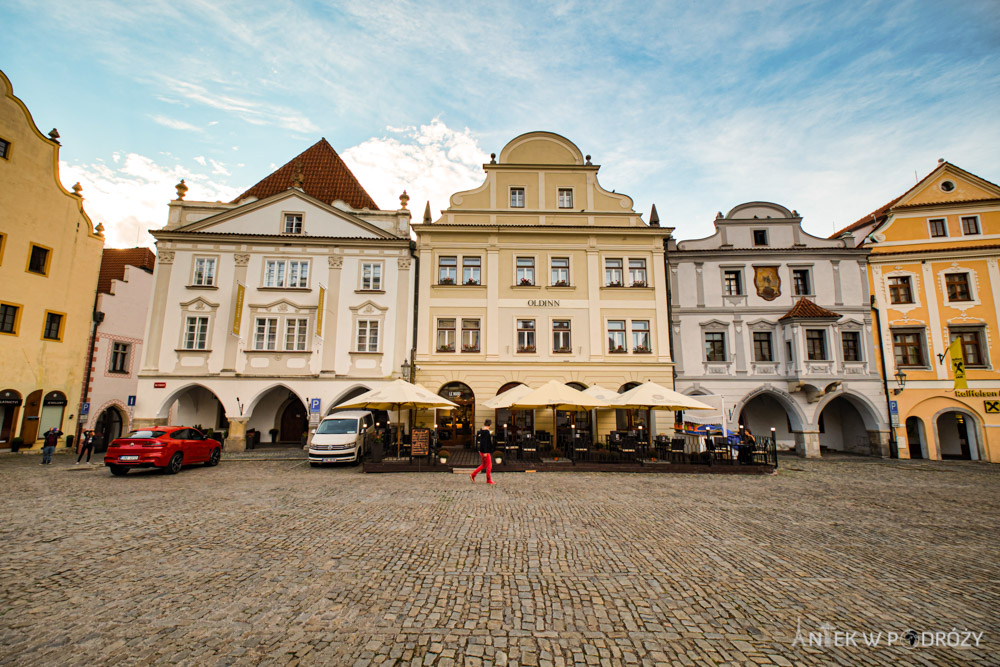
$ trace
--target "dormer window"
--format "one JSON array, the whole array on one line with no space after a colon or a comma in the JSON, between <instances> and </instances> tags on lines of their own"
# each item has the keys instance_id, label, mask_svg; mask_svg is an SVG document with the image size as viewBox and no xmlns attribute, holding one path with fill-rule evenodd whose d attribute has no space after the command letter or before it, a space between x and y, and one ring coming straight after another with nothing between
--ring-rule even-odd
<instances>
[{"instance_id":1,"label":"dormer window","mask_svg":"<svg viewBox=\"0 0 1000 667\"><path fill-rule=\"evenodd\" d=\"M768 234L766 229L757 229L752 231L753 237L753 241L755 246L768 246Z\"/></svg>"},{"instance_id":2,"label":"dormer window","mask_svg":"<svg viewBox=\"0 0 1000 667\"><path fill-rule=\"evenodd\" d=\"M524 208L525 204L525 189L522 187L510 187L510 208Z\"/></svg>"},{"instance_id":3,"label":"dormer window","mask_svg":"<svg viewBox=\"0 0 1000 667\"><path fill-rule=\"evenodd\" d=\"M558 188L558 207L562 209L569 209L573 208L573 190L570 188Z\"/></svg>"},{"instance_id":4,"label":"dormer window","mask_svg":"<svg viewBox=\"0 0 1000 667\"><path fill-rule=\"evenodd\" d=\"M300 213L286 213L284 216L283 234L301 234L303 227L303 215Z\"/></svg>"}]
</instances>

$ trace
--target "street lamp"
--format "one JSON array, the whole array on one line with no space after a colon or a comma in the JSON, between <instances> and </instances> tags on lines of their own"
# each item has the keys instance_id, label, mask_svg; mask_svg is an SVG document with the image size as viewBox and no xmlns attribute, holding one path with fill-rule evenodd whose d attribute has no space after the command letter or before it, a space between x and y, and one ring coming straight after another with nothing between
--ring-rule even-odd
<instances>
[{"instance_id":1,"label":"street lamp","mask_svg":"<svg viewBox=\"0 0 1000 667\"><path fill-rule=\"evenodd\" d=\"M412 367L408 359L406 359L401 366L402 376L407 382L411 382L411 375L410 375Z\"/></svg>"},{"instance_id":2,"label":"street lamp","mask_svg":"<svg viewBox=\"0 0 1000 667\"><path fill-rule=\"evenodd\" d=\"M897 384L897 388L893 390L894 395L900 394L903 390L905 386L906 378L906 374L902 369L898 369L894 375Z\"/></svg>"}]
</instances>

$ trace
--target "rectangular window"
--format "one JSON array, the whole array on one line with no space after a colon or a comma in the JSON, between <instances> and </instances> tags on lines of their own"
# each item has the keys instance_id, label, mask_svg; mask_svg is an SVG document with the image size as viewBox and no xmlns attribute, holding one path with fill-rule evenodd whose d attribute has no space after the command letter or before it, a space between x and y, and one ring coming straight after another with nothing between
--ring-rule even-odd
<instances>
[{"instance_id":1,"label":"rectangular window","mask_svg":"<svg viewBox=\"0 0 1000 667\"><path fill-rule=\"evenodd\" d=\"M371 263L363 262L361 266L362 270L361 285L361 290L370 290L377 291L382 289L381 283L382 273L382 263L378 262Z\"/></svg>"},{"instance_id":2,"label":"rectangular window","mask_svg":"<svg viewBox=\"0 0 1000 667\"><path fill-rule=\"evenodd\" d=\"M254 350L277 350L277 318L256 318L255 331Z\"/></svg>"},{"instance_id":3,"label":"rectangular window","mask_svg":"<svg viewBox=\"0 0 1000 667\"><path fill-rule=\"evenodd\" d=\"M532 257L516 257L516 285L526 286L535 285L535 259Z\"/></svg>"},{"instance_id":4,"label":"rectangular window","mask_svg":"<svg viewBox=\"0 0 1000 667\"><path fill-rule=\"evenodd\" d=\"M281 260L266 260L265 267L264 287L295 288L308 288L309 260Z\"/></svg>"},{"instance_id":5,"label":"rectangular window","mask_svg":"<svg viewBox=\"0 0 1000 667\"><path fill-rule=\"evenodd\" d=\"M553 320L552 326L553 340L553 353L568 353L572 351L571 332L571 320Z\"/></svg>"},{"instance_id":6,"label":"rectangular window","mask_svg":"<svg viewBox=\"0 0 1000 667\"><path fill-rule=\"evenodd\" d=\"M6 234L0 232L0 265L2 265L3 256L5 247L6 238Z\"/></svg>"},{"instance_id":7,"label":"rectangular window","mask_svg":"<svg viewBox=\"0 0 1000 667\"><path fill-rule=\"evenodd\" d=\"M462 352L480 352L480 340L481 332L479 319L466 319L462 318Z\"/></svg>"},{"instance_id":8,"label":"rectangular window","mask_svg":"<svg viewBox=\"0 0 1000 667\"><path fill-rule=\"evenodd\" d=\"M763 229L752 230L753 238L753 242L755 246L768 246L768 237L767 230Z\"/></svg>"},{"instance_id":9,"label":"rectangular window","mask_svg":"<svg viewBox=\"0 0 1000 667\"><path fill-rule=\"evenodd\" d=\"M569 188L558 188L558 208L567 209L573 208L573 190Z\"/></svg>"},{"instance_id":10,"label":"rectangular window","mask_svg":"<svg viewBox=\"0 0 1000 667\"><path fill-rule=\"evenodd\" d=\"M961 219L962 235L977 235L981 233L980 230L979 220L978 216L963 216Z\"/></svg>"},{"instance_id":11,"label":"rectangular window","mask_svg":"<svg viewBox=\"0 0 1000 667\"><path fill-rule=\"evenodd\" d=\"M892 333L895 362L896 366L925 366L925 359L922 333L917 331L901 331Z\"/></svg>"},{"instance_id":12,"label":"rectangular window","mask_svg":"<svg viewBox=\"0 0 1000 667\"><path fill-rule=\"evenodd\" d=\"M807 359L817 361L827 360L825 337L825 330L806 330Z\"/></svg>"},{"instance_id":13,"label":"rectangular window","mask_svg":"<svg viewBox=\"0 0 1000 667\"><path fill-rule=\"evenodd\" d=\"M622 353L627 352L626 341L626 324L624 320L609 320L607 324L608 346L609 353Z\"/></svg>"},{"instance_id":14,"label":"rectangular window","mask_svg":"<svg viewBox=\"0 0 1000 667\"><path fill-rule=\"evenodd\" d=\"M186 317L184 345L184 349L195 350L202 350L207 349L207 336L208 318L203 316L197 317Z\"/></svg>"},{"instance_id":15,"label":"rectangular window","mask_svg":"<svg viewBox=\"0 0 1000 667\"><path fill-rule=\"evenodd\" d=\"M794 362L794 357L793 346L791 341L786 341L786 357L788 362Z\"/></svg>"},{"instance_id":16,"label":"rectangular window","mask_svg":"<svg viewBox=\"0 0 1000 667\"><path fill-rule=\"evenodd\" d=\"M793 294L799 296L812 295L811 286L810 273L809 269L792 269Z\"/></svg>"},{"instance_id":17,"label":"rectangular window","mask_svg":"<svg viewBox=\"0 0 1000 667\"><path fill-rule=\"evenodd\" d=\"M759 362L770 362L774 361L772 341L772 332L753 332L754 356L754 361Z\"/></svg>"},{"instance_id":18,"label":"rectangular window","mask_svg":"<svg viewBox=\"0 0 1000 667\"><path fill-rule=\"evenodd\" d=\"M551 280L553 286L570 286L570 279L569 269L570 263L569 258L563 257L551 258Z\"/></svg>"},{"instance_id":19,"label":"rectangular window","mask_svg":"<svg viewBox=\"0 0 1000 667\"><path fill-rule=\"evenodd\" d=\"M726 270L724 273L724 294L728 296L737 296L743 294L742 272L738 270Z\"/></svg>"},{"instance_id":20,"label":"rectangular window","mask_svg":"<svg viewBox=\"0 0 1000 667\"><path fill-rule=\"evenodd\" d=\"M623 286L623 260L619 258L610 258L605 260L605 286L618 287Z\"/></svg>"},{"instance_id":21,"label":"rectangular window","mask_svg":"<svg viewBox=\"0 0 1000 667\"><path fill-rule=\"evenodd\" d=\"M39 245L31 244L30 247L27 271L42 275L47 275L48 273L51 253L49 249Z\"/></svg>"},{"instance_id":22,"label":"rectangular window","mask_svg":"<svg viewBox=\"0 0 1000 667\"><path fill-rule=\"evenodd\" d=\"M942 218L932 219L928 220L930 235L932 238L939 237L947 237L947 226L946 219Z\"/></svg>"},{"instance_id":23,"label":"rectangular window","mask_svg":"<svg viewBox=\"0 0 1000 667\"><path fill-rule=\"evenodd\" d=\"M453 318L443 318L437 320L437 352L454 352L456 339L456 320Z\"/></svg>"},{"instance_id":24,"label":"rectangular window","mask_svg":"<svg viewBox=\"0 0 1000 667\"><path fill-rule=\"evenodd\" d=\"M439 258L439 284L446 285L452 285L457 283L458 260L457 256L443 256Z\"/></svg>"},{"instance_id":25,"label":"rectangular window","mask_svg":"<svg viewBox=\"0 0 1000 667\"><path fill-rule=\"evenodd\" d=\"M723 362L727 360L725 346L725 332L706 332L704 335L706 360L710 362Z\"/></svg>"},{"instance_id":26,"label":"rectangular window","mask_svg":"<svg viewBox=\"0 0 1000 667\"><path fill-rule=\"evenodd\" d=\"M517 352L536 352L535 325L535 319L519 319L517 322Z\"/></svg>"},{"instance_id":27,"label":"rectangular window","mask_svg":"<svg viewBox=\"0 0 1000 667\"><path fill-rule=\"evenodd\" d=\"M909 304L913 303L911 280L910 276L893 276L888 279L891 304Z\"/></svg>"},{"instance_id":28,"label":"rectangular window","mask_svg":"<svg viewBox=\"0 0 1000 667\"><path fill-rule=\"evenodd\" d=\"M308 318L288 318L285 322L285 350L294 351L303 351L307 349Z\"/></svg>"},{"instance_id":29,"label":"rectangular window","mask_svg":"<svg viewBox=\"0 0 1000 667\"><path fill-rule=\"evenodd\" d=\"M127 373L129 368L128 364L131 345L127 343L115 342L112 345L111 357L109 371L113 373Z\"/></svg>"},{"instance_id":30,"label":"rectangular window","mask_svg":"<svg viewBox=\"0 0 1000 667\"><path fill-rule=\"evenodd\" d=\"M510 190L510 207L515 208L523 208L525 205L525 191L523 187L512 187Z\"/></svg>"},{"instance_id":31,"label":"rectangular window","mask_svg":"<svg viewBox=\"0 0 1000 667\"><path fill-rule=\"evenodd\" d=\"M633 353L651 353L650 328L649 321L645 320L633 320L631 323L632 331Z\"/></svg>"},{"instance_id":32,"label":"rectangular window","mask_svg":"<svg viewBox=\"0 0 1000 667\"><path fill-rule=\"evenodd\" d=\"M463 256L463 284L468 285L481 285L481 269L482 259L478 256Z\"/></svg>"},{"instance_id":33,"label":"rectangular window","mask_svg":"<svg viewBox=\"0 0 1000 667\"><path fill-rule=\"evenodd\" d=\"M284 221L283 233L288 234L302 234L302 224L303 218L302 214L285 214Z\"/></svg>"},{"instance_id":34,"label":"rectangular window","mask_svg":"<svg viewBox=\"0 0 1000 667\"><path fill-rule=\"evenodd\" d=\"M14 335L16 335L19 322L20 307L9 303L0 303L0 333Z\"/></svg>"},{"instance_id":35,"label":"rectangular window","mask_svg":"<svg viewBox=\"0 0 1000 667\"><path fill-rule=\"evenodd\" d=\"M843 358L845 362L858 362L863 360L861 355L860 332L842 332L842 344Z\"/></svg>"},{"instance_id":36,"label":"rectangular window","mask_svg":"<svg viewBox=\"0 0 1000 667\"><path fill-rule=\"evenodd\" d=\"M379 338L379 321L375 320L359 320L357 327L357 352L378 352Z\"/></svg>"},{"instance_id":37,"label":"rectangular window","mask_svg":"<svg viewBox=\"0 0 1000 667\"><path fill-rule=\"evenodd\" d=\"M10 142L4 139L0 139L0 158L5 159L9 159L10 146Z\"/></svg>"},{"instance_id":38,"label":"rectangular window","mask_svg":"<svg viewBox=\"0 0 1000 667\"><path fill-rule=\"evenodd\" d=\"M629 282L632 287L647 287L647 282L646 263L645 259L629 259Z\"/></svg>"},{"instance_id":39,"label":"rectangular window","mask_svg":"<svg viewBox=\"0 0 1000 667\"><path fill-rule=\"evenodd\" d=\"M192 284L196 286L215 286L216 258L204 257L196 257L194 260L194 272Z\"/></svg>"},{"instance_id":40,"label":"rectangular window","mask_svg":"<svg viewBox=\"0 0 1000 667\"><path fill-rule=\"evenodd\" d=\"M949 301L972 301L969 283L968 273L953 273L945 275L946 289Z\"/></svg>"},{"instance_id":41,"label":"rectangular window","mask_svg":"<svg viewBox=\"0 0 1000 667\"><path fill-rule=\"evenodd\" d=\"M43 331L43 338L47 340L60 341L62 338L64 316L62 314L46 311L45 316L45 321Z\"/></svg>"},{"instance_id":42,"label":"rectangular window","mask_svg":"<svg viewBox=\"0 0 1000 667\"><path fill-rule=\"evenodd\" d=\"M953 341L958 338L961 338L961 349L966 367L986 367L986 362L982 350L982 343L981 330L975 329L968 330L952 330L950 333L950 340Z\"/></svg>"}]
</instances>

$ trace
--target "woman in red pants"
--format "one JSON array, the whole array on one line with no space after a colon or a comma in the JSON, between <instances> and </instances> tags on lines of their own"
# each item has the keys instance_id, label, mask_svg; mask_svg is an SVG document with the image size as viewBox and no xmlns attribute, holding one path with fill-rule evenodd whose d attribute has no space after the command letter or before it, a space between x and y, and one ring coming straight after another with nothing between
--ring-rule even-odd
<instances>
[{"instance_id":1,"label":"woman in red pants","mask_svg":"<svg viewBox=\"0 0 1000 667\"><path fill-rule=\"evenodd\" d=\"M477 444L481 459L481 464L475 471L471 473L471 478L474 483L477 474L484 470L486 470L487 484L495 484L491 476L492 464L491 455L494 450L494 446L493 435L490 428L492 421L487 419L482 428L477 434Z\"/></svg>"}]
</instances>

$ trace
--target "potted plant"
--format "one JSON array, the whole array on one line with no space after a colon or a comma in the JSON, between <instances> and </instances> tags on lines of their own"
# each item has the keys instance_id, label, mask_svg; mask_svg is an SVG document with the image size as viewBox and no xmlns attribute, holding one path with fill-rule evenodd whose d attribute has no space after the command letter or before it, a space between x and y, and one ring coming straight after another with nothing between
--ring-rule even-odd
<instances>
[{"instance_id":1,"label":"potted plant","mask_svg":"<svg viewBox=\"0 0 1000 667\"><path fill-rule=\"evenodd\" d=\"M493 462L498 465L502 464L503 456L503 452L499 449L494 452L493 458Z\"/></svg>"},{"instance_id":2,"label":"potted plant","mask_svg":"<svg viewBox=\"0 0 1000 667\"><path fill-rule=\"evenodd\" d=\"M518 348L518 352L531 353L535 352L535 346L531 345L529 346L519 346Z\"/></svg>"},{"instance_id":3,"label":"potted plant","mask_svg":"<svg viewBox=\"0 0 1000 667\"><path fill-rule=\"evenodd\" d=\"M442 345L437 348L438 353L439 352L453 352L455 348L453 344L445 344L447 345Z\"/></svg>"},{"instance_id":4,"label":"potted plant","mask_svg":"<svg viewBox=\"0 0 1000 667\"><path fill-rule=\"evenodd\" d=\"M615 280L617 281L612 281L607 284L607 287L622 287L622 283L623 282Z\"/></svg>"},{"instance_id":5,"label":"potted plant","mask_svg":"<svg viewBox=\"0 0 1000 667\"><path fill-rule=\"evenodd\" d=\"M568 347L561 347L556 350L556 352L561 353L567 353L571 352L570 348Z\"/></svg>"},{"instance_id":6,"label":"potted plant","mask_svg":"<svg viewBox=\"0 0 1000 667\"><path fill-rule=\"evenodd\" d=\"M520 286L533 286L533 281L530 279L525 277L520 280L519 283Z\"/></svg>"},{"instance_id":7,"label":"potted plant","mask_svg":"<svg viewBox=\"0 0 1000 667\"><path fill-rule=\"evenodd\" d=\"M275 428L273 428L268 431L271 437L271 442L274 443L277 441L277 437L279 432L279 429Z\"/></svg>"},{"instance_id":8,"label":"potted plant","mask_svg":"<svg viewBox=\"0 0 1000 667\"><path fill-rule=\"evenodd\" d=\"M631 287L642 288L647 287L647 283L645 281L641 280L637 280L632 283Z\"/></svg>"},{"instance_id":9,"label":"potted plant","mask_svg":"<svg viewBox=\"0 0 1000 667\"><path fill-rule=\"evenodd\" d=\"M643 346L637 346L633 349L635 353L650 353L651 351L649 347Z\"/></svg>"},{"instance_id":10,"label":"potted plant","mask_svg":"<svg viewBox=\"0 0 1000 667\"><path fill-rule=\"evenodd\" d=\"M24 444L24 440L20 437L14 437L11 441L10 446L11 452L17 452Z\"/></svg>"},{"instance_id":11,"label":"potted plant","mask_svg":"<svg viewBox=\"0 0 1000 667\"><path fill-rule=\"evenodd\" d=\"M626 352L626 351L622 345L618 345L617 347L612 347L609 351L609 352L614 353L622 353Z\"/></svg>"},{"instance_id":12,"label":"potted plant","mask_svg":"<svg viewBox=\"0 0 1000 667\"><path fill-rule=\"evenodd\" d=\"M471 344L466 344L462 346L463 352L479 352L479 346Z\"/></svg>"},{"instance_id":13,"label":"potted plant","mask_svg":"<svg viewBox=\"0 0 1000 667\"><path fill-rule=\"evenodd\" d=\"M439 282L440 285L453 285L455 281L453 278L449 277L442 277Z\"/></svg>"},{"instance_id":14,"label":"potted plant","mask_svg":"<svg viewBox=\"0 0 1000 667\"><path fill-rule=\"evenodd\" d=\"M446 449L441 449L438 453L438 457L441 464L447 464L448 459L450 456L450 452Z\"/></svg>"},{"instance_id":15,"label":"potted plant","mask_svg":"<svg viewBox=\"0 0 1000 667\"><path fill-rule=\"evenodd\" d=\"M559 280L552 284L553 287L567 287L569 286L567 281L565 280Z\"/></svg>"},{"instance_id":16,"label":"potted plant","mask_svg":"<svg viewBox=\"0 0 1000 667\"><path fill-rule=\"evenodd\" d=\"M465 285L472 286L474 286L479 285L479 281L473 278L469 278L465 283Z\"/></svg>"}]
</instances>

